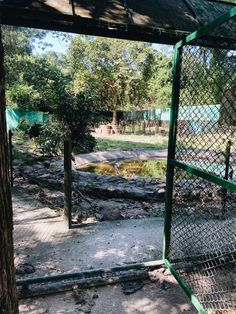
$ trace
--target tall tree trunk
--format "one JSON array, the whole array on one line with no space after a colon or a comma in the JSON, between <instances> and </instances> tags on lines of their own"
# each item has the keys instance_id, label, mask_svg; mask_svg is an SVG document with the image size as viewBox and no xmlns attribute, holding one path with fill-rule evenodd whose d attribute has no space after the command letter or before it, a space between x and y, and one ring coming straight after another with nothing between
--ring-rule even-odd
<instances>
[{"instance_id":1,"label":"tall tree trunk","mask_svg":"<svg viewBox=\"0 0 236 314\"><path fill-rule=\"evenodd\" d=\"M115 125L117 124L117 95L118 91L117 87L114 88L113 101L113 113L112 124Z\"/></svg>"},{"instance_id":2,"label":"tall tree trunk","mask_svg":"<svg viewBox=\"0 0 236 314\"><path fill-rule=\"evenodd\" d=\"M11 195L9 175L8 151L6 125L5 110L6 103L5 94L5 83L3 59L3 46L2 42L1 25L0 28L0 314L14 314L18 313L18 306L15 282L14 254L13 251L13 221L12 212Z\"/></svg>"}]
</instances>

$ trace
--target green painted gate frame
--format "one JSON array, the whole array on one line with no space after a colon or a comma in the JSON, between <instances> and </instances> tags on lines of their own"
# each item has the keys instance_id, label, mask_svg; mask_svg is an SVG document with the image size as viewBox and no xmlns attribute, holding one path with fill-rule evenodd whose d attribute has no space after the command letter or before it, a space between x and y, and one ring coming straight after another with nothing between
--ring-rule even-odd
<instances>
[{"instance_id":1,"label":"green painted gate frame","mask_svg":"<svg viewBox=\"0 0 236 314\"><path fill-rule=\"evenodd\" d=\"M169 142L168 149L167 174L167 185L165 214L164 235L163 260L168 268L174 276L199 313L206 314L207 312L194 294L174 268L168 259L168 253L170 242L171 219L172 211L173 185L174 171L175 167L179 168L187 172L198 176L230 190L236 193L236 184L216 176L187 165L176 160L175 157L176 137L179 101L180 87L180 76L182 48L193 41L199 39L200 37L236 16L236 7L235 7L205 26L204 26L186 37L175 45L173 72L173 81L171 105L170 120Z\"/></svg>"}]
</instances>

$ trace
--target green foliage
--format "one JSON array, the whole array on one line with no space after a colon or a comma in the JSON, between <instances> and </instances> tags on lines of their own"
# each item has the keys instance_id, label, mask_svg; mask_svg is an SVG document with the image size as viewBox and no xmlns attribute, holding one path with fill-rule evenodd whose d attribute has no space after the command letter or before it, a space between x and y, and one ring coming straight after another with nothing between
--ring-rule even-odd
<instances>
[{"instance_id":1,"label":"green foliage","mask_svg":"<svg viewBox=\"0 0 236 314\"><path fill-rule=\"evenodd\" d=\"M98 99L100 108L116 111L118 109L142 109L152 102L155 106L160 104L164 107L168 106L171 88L171 63L170 58L166 57L159 53L157 53L151 45L147 43L141 43L111 39L76 36L73 40L69 48L68 55L68 63L72 78L72 84L71 88L75 92L86 89Z\"/></svg>"},{"instance_id":2,"label":"green foliage","mask_svg":"<svg viewBox=\"0 0 236 314\"><path fill-rule=\"evenodd\" d=\"M28 131L30 126L27 120L23 118L22 118L19 123L17 129L15 130L24 133L22 134L27 134Z\"/></svg>"},{"instance_id":3,"label":"green foliage","mask_svg":"<svg viewBox=\"0 0 236 314\"><path fill-rule=\"evenodd\" d=\"M37 55L34 50L35 42L42 47L47 46L43 40L48 31L4 26L3 31L4 39L7 94L7 103L9 107L53 112L67 92L77 93L84 92L97 99L97 106L104 110L118 110L143 109L149 107L167 107L169 103L171 86L171 59L156 51L151 44L114 39L98 38L86 36L77 36L72 39L67 55L60 55L53 52ZM68 40L64 34L58 32L55 36Z\"/></svg>"},{"instance_id":4,"label":"green foliage","mask_svg":"<svg viewBox=\"0 0 236 314\"><path fill-rule=\"evenodd\" d=\"M33 49L34 48L33 44L37 38L40 42L46 34L46 31L17 27L9 26L3 26L3 38L4 50L5 54L4 61L6 77L6 83L8 88L17 83L19 79L26 70L27 58L32 55Z\"/></svg>"},{"instance_id":5,"label":"green foliage","mask_svg":"<svg viewBox=\"0 0 236 314\"><path fill-rule=\"evenodd\" d=\"M43 39L47 33L47 31L29 29L27 28L18 28L10 26L4 26L3 31L3 39L5 54L5 60L4 60L6 76L7 98L7 104L9 107L20 108L26 110L35 110L48 111L50 112L55 103L58 102L67 87L67 81L68 77L63 74L62 67L61 57L54 53L49 52L40 56L33 54L34 44L36 41L41 47L48 46L43 41ZM63 36L61 35L55 35L56 36Z\"/></svg>"},{"instance_id":6,"label":"green foliage","mask_svg":"<svg viewBox=\"0 0 236 314\"><path fill-rule=\"evenodd\" d=\"M26 110L33 110L46 111L51 112L56 103L58 103L65 93L67 85L67 78L63 76L62 72L55 64L50 63L49 56L45 55L41 56L28 57L25 66L24 72L20 76L16 82L9 87L8 94L8 104L16 104L18 108Z\"/></svg>"},{"instance_id":7,"label":"green foliage","mask_svg":"<svg viewBox=\"0 0 236 314\"><path fill-rule=\"evenodd\" d=\"M169 107L170 105L172 86L172 62L171 58L164 55L160 53L157 53L153 65L153 74L150 80L147 93L149 98L149 102L151 107L164 108Z\"/></svg>"},{"instance_id":8,"label":"green foliage","mask_svg":"<svg viewBox=\"0 0 236 314\"><path fill-rule=\"evenodd\" d=\"M95 139L91 136L91 132L95 124L95 123L99 121L99 116L98 111L96 108L96 102L94 98L83 92L76 94L70 93L66 93L60 101L60 103L56 109L55 107L55 114L58 120L59 121L68 127L72 141L72 146L75 152L86 152L91 151L95 148L96 143Z\"/></svg>"},{"instance_id":9,"label":"green foliage","mask_svg":"<svg viewBox=\"0 0 236 314\"><path fill-rule=\"evenodd\" d=\"M235 70L235 56L227 54L227 50L210 48L196 47L193 49L189 49L189 51L185 53L182 64L182 70L181 93L180 97L183 104L187 105L218 104L223 104L222 100L227 89L232 89L230 85L234 82L236 77Z\"/></svg>"},{"instance_id":10,"label":"green foliage","mask_svg":"<svg viewBox=\"0 0 236 314\"><path fill-rule=\"evenodd\" d=\"M34 105L37 100L39 96L39 92L35 91L33 87L26 84L20 83L16 84L15 84L7 91L8 105L12 108L16 107L24 109L32 110L36 108Z\"/></svg>"},{"instance_id":11,"label":"green foliage","mask_svg":"<svg viewBox=\"0 0 236 314\"><path fill-rule=\"evenodd\" d=\"M91 134L91 130L98 118L98 114L94 107L93 100L82 92L78 94L73 94L69 93L65 94L58 105L54 109L54 114L49 123L43 127L43 129L37 141L39 147L40 147L44 154L48 154L55 155L60 154L63 150L64 139L71 138L72 142L72 146L74 153L92 152L96 144L96 140Z\"/></svg>"},{"instance_id":12,"label":"green foliage","mask_svg":"<svg viewBox=\"0 0 236 314\"><path fill-rule=\"evenodd\" d=\"M62 124L59 120L52 116L52 118L51 116L48 124L47 124L43 127L39 137L36 140L38 148L39 147L43 154L50 155L56 155L60 154L63 150L64 140L68 138L70 133L70 132L67 125Z\"/></svg>"}]
</instances>

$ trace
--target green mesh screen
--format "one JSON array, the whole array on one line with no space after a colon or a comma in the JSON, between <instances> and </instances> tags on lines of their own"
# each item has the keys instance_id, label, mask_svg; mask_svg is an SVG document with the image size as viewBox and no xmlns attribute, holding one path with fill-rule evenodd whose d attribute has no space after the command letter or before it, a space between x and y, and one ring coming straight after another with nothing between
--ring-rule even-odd
<instances>
[{"instance_id":1,"label":"green mesh screen","mask_svg":"<svg viewBox=\"0 0 236 314\"><path fill-rule=\"evenodd\" d=\"M28 111L16 109L8 109L6 110L7 128L9 129L13 129L17 128L17 127L22 120L25 120L29 125L40 124L44 124L48 122L49 118L49 117L48 113L41 112L37 111Z\"/></svg>"}]
</instances>

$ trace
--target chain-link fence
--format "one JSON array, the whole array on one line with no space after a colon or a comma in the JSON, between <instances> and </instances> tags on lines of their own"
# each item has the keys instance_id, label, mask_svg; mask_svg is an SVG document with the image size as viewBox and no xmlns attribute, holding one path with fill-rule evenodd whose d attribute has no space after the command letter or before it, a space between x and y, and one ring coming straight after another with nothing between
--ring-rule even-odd
<instances>
[{"instance_id":1,"label":"chain-link fence","mask_svg":"<svg viewBox=\"0 0 236 314\"><path fill-rule=\"evenodd\" d=\"M172 109L172 120L169 152L167 213L165 234L166 240L165 257L170 268L197 308L200 313L236 313L236 180L236 52L231 44L228 49L202 46L199 42L188 40L176 47L176 57ZM235 17L226 22L236 39L235 27L236 23ZM214 34L222 35L221 31L226 29L222 26L214 28ZM193 129L193 123L189 124L190 116L192 121L196 121L196 129ZM195 33L196 39L199 34Z\"/></svg>"}]
</instances>

